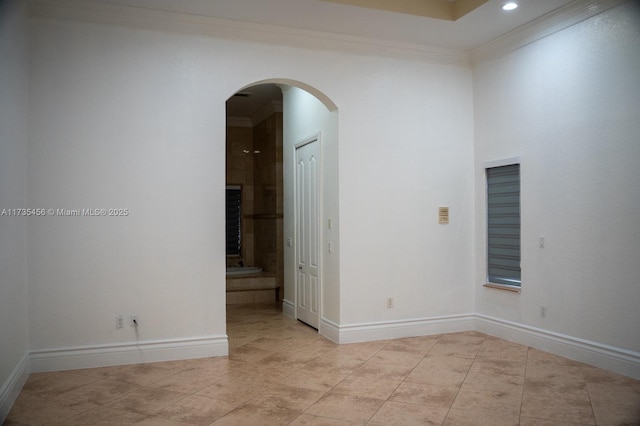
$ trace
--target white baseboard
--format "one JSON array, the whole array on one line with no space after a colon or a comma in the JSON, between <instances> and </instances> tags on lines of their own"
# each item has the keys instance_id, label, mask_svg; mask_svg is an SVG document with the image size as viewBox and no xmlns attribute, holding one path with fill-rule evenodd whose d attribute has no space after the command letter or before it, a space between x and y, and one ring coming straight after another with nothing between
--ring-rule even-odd
<instances>
[{"instance_id":1,"label":"white baseboard","mask_svg":"<svg viewBox=\"0 0 640 426\"><path fill-rule=\"evenodd\" d=\"M483 315L475 314L475 329L480 332L545 351L600 368L638 379L640 375L640 353L546 330L507 321Z\"/></svg>"},{"instance_id":2,"label":"white baseboard","mask_svg":"<svg viewBox=\"0 0 640 426\"><path fill-rule=\"evenodd\" d=\"M478 314L464 314L441 317L369 323L339 325L325 318L321 319L320 334L337 343L351 343L419 336L474 330L483 333L528 346L634 378L640 378L640 353L584 339Z\"/></svg>"},{"instance_id":3,"label":"white baseboard","mask_svg":"<svg viewBox=\"0 0 640 426\"><path fill-rule=\"evenodd\" d=\"M40 350L32 350L29 355L31 367L31 372L38 372L55 371L129 364L222 356L228 356L228 340L226 335L219 336L207 336L184 339L177 339L116 344Z\"/></svg>"},{"instance_id":4,"label":"white baseboard","mask_svg":"<svg viewBox=\"0 0 640 426\"><path fill-rule=\"evenodd\" d=\"M332 341L335 343L339 343L339 325L336 323L326 318L322 317L320 321L319 334Z\"/></svg>"},{"instance_id":5,"label":"white baseboard","mask_svg":"<svg viewBox=\"0 0 640 426\"><path fill-rule=\"evenodd\" d=\"M4 422L27 379L30 372L30 367L29 354L25 353L24 355L0 389L0 424Z\"/></svg>"},{"instance_id":6,"label":"white baseboard","mask_svg":"<svg viewBox=\"0 0 640 426\"><path fill-rule=\"evenodd\" d=\"M286 299L283 300L282 309L283 315L287 317L292 319L296 319L295 316L295 304L292 302Z\"/></svg>"},{"instance_id":7,"label":"white baseboard","mask_svg":"<svg viewBox=\"0 0 640 426\"><path fill-rule=\"evenodd\" d=\"M341 344L346 343L351 343L419 336L474 330L474 316L470 314L464 314L439 317L381 322L340 325L334 325L338 328L337 333L338 333L337 342Z\"/></svg>"}]
</instances>

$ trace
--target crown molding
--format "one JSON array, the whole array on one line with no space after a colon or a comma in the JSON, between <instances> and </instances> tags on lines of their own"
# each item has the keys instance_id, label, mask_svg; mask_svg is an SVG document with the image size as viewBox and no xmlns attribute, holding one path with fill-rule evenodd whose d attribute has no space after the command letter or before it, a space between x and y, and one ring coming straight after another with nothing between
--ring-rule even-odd
<instances>
[{"instance_id":1,"label":"crown molding","mask_svg":"<svg viewBox=\"0 0 640 426\"><path fill-rule=\"evenodd\" d=\"M357 55L387 57L399 59L448 64L457 66L468 67L485 60L499 57L585 20L628 1L624 0L576 0L554 11L470 51L443 48L418 44L318 31L223 19L211 17L82 0L28 0L29 13L34 18L71 20L100 23L162 31L186 33L265 44L284 45L297 48L343 52Z\"/></svg>"},{"instance_id":2,"label":"crown molding","mask_svg":"<svg viewBox=\"0 0 640 426\"><path fill-rule=\"evenodd\" d=\"M630 0L576 0L558 9L499 37L471 51L471 63L476 64L485 60L497 58L574 25L626 2Z\"/></svg>"},{"instance_id":3,"label":"crown molding","mask_svg":"<svg viewBox=\"0 0 640 426\"><path fill-rule=\"evenodd\" d=\"M76 0L29 0L29 10L33 18L72 20L125 26L155 30L187 33L267 44L284 45L297 48L344 52L357 55L389 57L393 58L447 64L466 67L470 65L469 51L441 48L432 46L318 31L223 19L198 15L162 11L114 4Z\"/></svg>"}]
</instances>

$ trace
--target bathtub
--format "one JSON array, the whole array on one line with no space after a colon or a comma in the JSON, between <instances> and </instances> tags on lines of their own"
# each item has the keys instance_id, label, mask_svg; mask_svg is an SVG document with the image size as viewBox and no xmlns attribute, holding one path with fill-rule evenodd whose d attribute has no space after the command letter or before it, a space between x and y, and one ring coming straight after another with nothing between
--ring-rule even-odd
<instances>
[{"instance_id":1,"label":"bathtub","mask_svg":"<svg viewBox=\"0 0 640 426\"><path fill-rule=\"evenodd\" d=\"M242 276L259 274L262 270L262 268L257 266L231 266L226 268L226 277L237 276Z\"/></svg>"}]
</instances>

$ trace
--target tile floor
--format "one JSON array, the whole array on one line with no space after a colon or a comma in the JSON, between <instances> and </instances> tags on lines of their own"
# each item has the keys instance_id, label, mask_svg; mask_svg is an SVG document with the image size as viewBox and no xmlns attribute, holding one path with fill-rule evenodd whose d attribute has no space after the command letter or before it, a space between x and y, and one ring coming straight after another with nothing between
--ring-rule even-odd
<instances>
[{"instance_id":1,"label":"tile floor","mask_svg":"<svg viewBox=\"0 0 640 426\"><path fill-rule=\"evenodd\" d=\"M286 318L273 306L228 305L228 330L231 357L168 362L33 374L29 378L4 425L243 425L528 425L640 425L640 382L537 350L475 332L469 332L345 345L332 344L303 324Z\"/></svg>"}]
</instances>

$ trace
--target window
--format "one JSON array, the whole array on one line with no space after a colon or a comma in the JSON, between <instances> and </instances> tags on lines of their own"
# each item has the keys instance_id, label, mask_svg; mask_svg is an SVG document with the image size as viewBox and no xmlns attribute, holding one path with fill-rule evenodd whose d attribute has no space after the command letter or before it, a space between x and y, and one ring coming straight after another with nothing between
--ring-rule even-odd
<instances>
[{"instance_id":1,"label":"window","mask_svg":"<svg viewBox=\"0 0 640 426\"><path fill-rule=\"evenodd\" d=\"M488 244L487 265L487 278L489 283L521 287L520 252L520 164L510 164L497 167L486 168L487 188L487 240Z\"/></svg>"},{"instance_id":2,"label":"window","mask_svg":"<svg viewBox=\"0 0 640 426\"><path fill-rule=\"evenodd\" d=\"M241 186L226 186L226 256L239 256L241 253L241 198Z\"/></svg>"}]
</instances>

